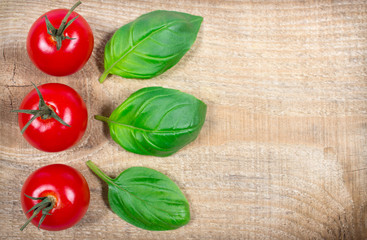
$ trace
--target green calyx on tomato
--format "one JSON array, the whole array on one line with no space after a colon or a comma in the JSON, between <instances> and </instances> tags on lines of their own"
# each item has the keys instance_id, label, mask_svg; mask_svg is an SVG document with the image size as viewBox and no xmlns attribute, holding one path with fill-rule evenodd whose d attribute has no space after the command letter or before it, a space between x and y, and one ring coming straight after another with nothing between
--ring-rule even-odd
<instances>
[{"instance_id":1,"label":"green calyx on tomato","mask_svg":"<svg viewBox=\"0 0 367 240\"><path fill-rule=\"evenodd\" d=\"M40 220L38 226L38 230L47 215L52 215L48 212L54 207L55 203L53 197L42 197L36 198L26 195L28 194L23 194L27 197L33 200L40 200L42 201L35 205L30 209L29 209L27 213L31 212L33 209L33 213L32 215L27 221L20 229L22 232L26 226L31 222L34 217L36 217L42 210L42 216Z\"/></svg>"},{"instance_id":2,"label":"green calyx on tomato","mask_svg":"<svg viewBox=\"0 0 367 240\"><path fill-rule=\"evenodd\" d=\"M41 93L34 83L32 83L36 90L40 100L39 101L39 110L29 110L25 109L13 110L13 112L23 113L30 114L34 115L27 123L22 129L21 131L22 135L24 132L32 122L34 120L39 117L43 118L41 119L46 119L53 118L62 124L69 127L71 126L68 124L54 112L52 108L46 104Z\"/></svg>"},{"instance_id":3,"label":"green calyx on tomato","mask_svg":"<svg viewBox=\"0 0 367 240\"><path fill-rule=\"evenodd\" d=\"M66 39L72 40L75 38L71 38L67 36L64 36L64 32L66 28L72 24L72 22L76 20L79 16L79 14L68 22L67 21L67 20L76 7L78 7L81 3L81 1L78 1L68 12L63 19L59 28L58 29L53 26L46 15L44 16L47 28L47 32L55 39L57 44L56 43L57 50L60 50L62 43L62 41Z\"/></svg>"}]
</instances>

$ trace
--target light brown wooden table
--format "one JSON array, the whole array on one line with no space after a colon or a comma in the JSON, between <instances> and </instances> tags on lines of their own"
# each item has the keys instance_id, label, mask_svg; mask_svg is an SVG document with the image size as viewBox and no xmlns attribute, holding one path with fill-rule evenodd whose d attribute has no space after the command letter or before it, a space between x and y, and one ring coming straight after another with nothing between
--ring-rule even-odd
<instances>
[{"instance_id":1,"label":"light brown wooden table","mask_svg":"<svg viewBox=\"0 0 367 240\"><path fill-rule=\"evenodd\" d=\"M209 0L161 1L85 1L77 10L90 24L95 36L95 47L91 58L82 71L67 77L53 77L40 72L27 57L25 42L30 25L43 13L54 8L70 8L75 1L17 1L1 0L0 5L0 228L0 239L367 239L367 1L213 1ZM208 104L207 120L197 140L172 156L165 158L142 156L127 152L112 141L105 124L93 119L93 115L102 113L107 115L133 92L143 87L158 85L183 90L201 99ZM104 45L115 30L145 13L158 9L175 10L203 16L204 20L194 46L177 65L162 75L150 80L135 80L112 76L103 84L98 83L98 78L102 72ZM86 160L92 160L113 178L129 166L146 166L161 171L175 181L187 196L191 206L192 219L189 224L175 231L152 232L139 229L123 221L109 209L107 201L107 187L85 165ZM45 153L32 148L22 137L18 129L17 114L9 112L18 108L23 97L32 89L31 81L37 84L52 82L64 83L76 89L86 101L89 111L89 124L85 136L75 148L59 153ZM64 163L79 169L90 184L91 202L87 214L76 227L60 232L39 231L31 225L23 233L18 230L26 219L21 209L19 198L23 182L31 172L40 167L51 163Z\"/></svg>"}]
</instances>

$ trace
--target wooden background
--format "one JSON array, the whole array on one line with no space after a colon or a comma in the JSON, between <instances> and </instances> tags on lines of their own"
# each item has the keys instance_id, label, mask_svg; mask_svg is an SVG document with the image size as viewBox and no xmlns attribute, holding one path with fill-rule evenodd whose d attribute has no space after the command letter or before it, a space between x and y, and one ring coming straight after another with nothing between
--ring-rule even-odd
<instances>
[{"instance_id":1,"label":"wooden background","mask_svg":"<svg viewBox=\"0 0 367 240\"><path fill-rule=\"evenodd\" d=\"M68 77L53 77L40 72L27 57L25 42L30 25L44 12L57 8L70 8L76 1L19 1L1 0L0 7L0 229L0 239L367 239L367 1L285 1L163 0L85 1L77 10L90 24L95 36L95 46L92 57L82 70ZM163 158L136 155L125 151L112 140L105 125L93 119L94 113L107 115L133 92L145 86L161 86L174 88L193 94L208 104L207 120L197 140L172 156ZM97 82L102 71L104 46L115 30L145 13L158 9L175 10L203 16L204 20L194 46L177 65L162 75L150 80L135 80L112 76L103 85ZM146 166L161 171L175 181L186 195L191 205L192 222L178 230L165 232L152 232L139 229L123 221L109 209L107 201L107 187L84 164L91 159L113 178L129 166ZM23 97L32 89L31 81L37 84L52 82L64 83L76 89L86 101L89 111L89 124L85 136L75 148L59 153L45 153L32 148L21 136L17 123L17 115L10 111L18 108ZM22 233L19 229L26 219L21 209L19 198L22 184L30 173L40 167L54 163L64 163L79 169L90 184L91 196L90 207L85 217L73 228L59 232L38 231L32 225Z\"/></svg>"}]
</instances>

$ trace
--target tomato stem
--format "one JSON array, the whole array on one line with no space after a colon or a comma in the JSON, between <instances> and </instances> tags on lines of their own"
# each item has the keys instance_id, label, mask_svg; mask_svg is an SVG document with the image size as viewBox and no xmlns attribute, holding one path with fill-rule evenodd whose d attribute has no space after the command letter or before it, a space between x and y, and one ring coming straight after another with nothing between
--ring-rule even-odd
<instances>
[{"instance_id":1,"label":"tomato stem","mask_svg":"<svg viewBox=\"0 0 367 240\"><path fill-rule=\"evenodd\" d=\"M39 97L39 109L37 110L30 110L24 109L14 110L11 112L23 113L30 114L34 115L26 124L22 129L21 131L22 135L24 132L29 126L36 118L41 117L42 119L46 119L53 118L65 126L72 127L68 124L53 111L51 107L48 106L45 102L43 97L41 93L34 83L32 81L32 83L36 90Z\"/></svg>"},{"instance_id":2,"label":"tomato stem","mask_svg":"<svg viewBox=\"0 0 367 240\"><path fill-rule=\"evenodd\" d=\"M37 198L29 196L25 194L25 196L33 200L42 200L31 208L27 213L28 213L33 210L33 214L31 216L26 222L20 229L22 232L26 226L42 211L42 216L39 222L38 229L39 229L43 221L47 215L52 215L48 212L54 207L55 201L53 198L49 197L43 197Z\"/></svg>"},{"instance_id":3,"label":"tomato stem","mask_svg":"<svg viewBox=\"0 0 367 240\"><path fill-rule=\"evenodd\" d=\"M81 4L81 1L78 1L77 3L72 6L72 7L65 16L62 21L60 25L59 29L58 29L56 34L58 35L62 35L63 31L65 30L67 26L71 24L71 22L75 20L78 16L77 16L71 20L70 20L68 24L67 25L67 20L71 14L75 9L77 7Z\"/></svg>"},{"instance_id":4,"label":"tomato stem","mask_svg":"<svg viewBox=\"0 0 367 240\"><path fill-rule=\"evenodd\" d=\"M64 32L66 28L70 26L79 16L79 14L68 22L67 21L72 12L74 11L76 7L78 7L81 3L81 1L78 1L77 3L73 5L73 6L68 12L63 19L58 29L53 26L46 15L44 16L46 24L48 34L49 34L55 39L57 44L56 43L57 50L60 50L62 43L62 41L66 39L72 40L75 38L71 38L67 36L64 36Z\"/></svg>"},{"instance_id":5,"label":"tomato stem","mask_svg":"<svg viewBox=\"0 0 367 240\"><path fill-rule=\"evenodd\" d=\"M100 178L105 182L109 184L113 183L113 179L108 176L103 172L90 160L89 159L86 163L87 166Z\"/></svg>"}]
</instances>

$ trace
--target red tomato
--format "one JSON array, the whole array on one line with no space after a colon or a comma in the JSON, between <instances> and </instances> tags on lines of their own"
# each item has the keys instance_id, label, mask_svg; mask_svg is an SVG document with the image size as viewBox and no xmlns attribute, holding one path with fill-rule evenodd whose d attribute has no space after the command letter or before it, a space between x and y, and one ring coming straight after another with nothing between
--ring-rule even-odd
<instances>
[{"instance_id":1,"label":"red tomato","mask_svg":"<svg viewBox=\"0 0 367 240\"><path fill-rule=\"evenodd\" d=\"M40 168L32 173L27 179L22 187L21 196L21 201L23 210L28 219L32 216L33 212L25 213L35 205L41 201L28 198L25 194L34 198L49 197L54 204L52 208L49 212L52 215L47 215L41 224L40 228L47 230L56 231L68 228L76 224L85 214L88 208L90 199L90 193L88 185L83 175L73 168L69 166L61 164L53 164ZM31 222L38 227L42 212L42 211L33 218Z\"/></svg>"},{"instance_id":2,"label":"red tomato","mask_svg":"<svg viewBox=\"0 0 367 240\"><path fill-rule=\"evenodd\" d=\"M55 37L49 34L46 24L45 16L46 14L50 22L55 28L59 28L63 19L68 12L68 9L56 9L46 13L37 19L31 27L28 34L27 43L27 49L29 57L36 66L45 73L56 76L64 76L72 74L81 69L88 60L92 52L94 44L94 39L92 31L88 23L81 15L66 28L63 35L75 39L67 39L63 40L60 50L57 50ZM72 12L67 21L69 21L78 15L76 12Z\"/></svg>"},{"instance_id":3,"label":"red tomato","mask_svg":"<svg viewBox=\"0 0 367 240\"><path fill-rule=\"evenodd\" d=\"M48 152L58 152L69 148L78 142L84 134L86 130L88 119L88 115L86 106L83 100L77 92L67 85L56 83L47 83L49 84L40 85L38 88L41 93L46 104L65 122L70 125L70 127L62 124L53 118L43 119L40 117L36 117L25 131L23 135L28 142L37 149ZM23 100L21 104L20 109L38 110L40 98L34 88ZM21 130L34 115L23 113L18 113L18 122Z\"/></svg>"}]
</instances>

